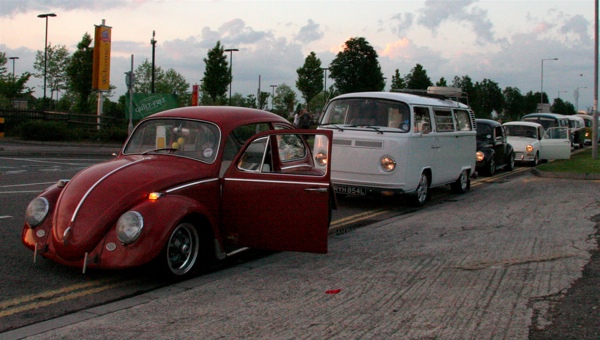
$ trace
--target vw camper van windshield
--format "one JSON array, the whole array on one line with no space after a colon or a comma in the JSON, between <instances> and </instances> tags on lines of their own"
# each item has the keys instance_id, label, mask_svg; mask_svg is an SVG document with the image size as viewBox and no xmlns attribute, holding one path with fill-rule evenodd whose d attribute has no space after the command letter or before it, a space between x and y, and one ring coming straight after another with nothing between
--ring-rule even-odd
<instances>
[{"instance_id":1,"label":"vw camper van windshield","mask_svg":"<svg viewBox=\"0 0 600 340\"><path fill-rule=\"evenodd\" d=\"M328 107L324 115L320 125L330 125L352 127L364 127L379 132L379 128L385 128L396 129L401 132L408 132L411 126L409 106L404 103L381 99L365 98L357 98L353 99L341 99L333 101Z\"/></svg>"}]
</instances>

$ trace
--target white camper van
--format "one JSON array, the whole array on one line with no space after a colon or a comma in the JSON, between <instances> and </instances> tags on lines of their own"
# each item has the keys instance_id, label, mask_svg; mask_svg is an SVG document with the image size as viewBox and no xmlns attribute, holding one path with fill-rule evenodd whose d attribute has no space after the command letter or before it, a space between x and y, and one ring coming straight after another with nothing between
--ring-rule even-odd
<instances>
[{"instance_id":1,"label":"white camper van","mask_svg":"<svg viewBox=\"0 0 600 340\"><path fill-rule=\"evenodd\" d=\"M409 194L414 205L422 206L430 197L430 188L450 184L454 192L462 193L470 188L470 177L475 173L476 159L476 128L474 114L467 105L447 99L448 95L460 94L460 88L435 87L422 94L383 92L350 93L336 97L329 102L319 124L319 129L329 129L334 131L332 157L332 181L338 194L365 196L371 194L393 195Z\"/></svg>"}]
</instances>

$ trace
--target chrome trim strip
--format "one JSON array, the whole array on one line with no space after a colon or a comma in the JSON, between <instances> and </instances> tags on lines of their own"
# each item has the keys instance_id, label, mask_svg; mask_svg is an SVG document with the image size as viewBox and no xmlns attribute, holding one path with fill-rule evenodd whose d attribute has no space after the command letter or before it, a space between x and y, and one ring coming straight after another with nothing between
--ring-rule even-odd
<instances>
[{"instance_id":1,"label":"chrome trim strip","mask_svg":"<svg viewBox=\"0 0 600 340\"><path fill-rule=\"evenodd\" d=\"M89 195L95 188L97 186L107 178L116 172L120 170L135 164L142 161L149 159L150 158L142 158L138 160L130 163L129 163L117 168L105 175L101 178L91 187L90 188L82 198L79 203L71 219L71 222L75 222L74 221L82 205L86 199Z\"/></svg>"},{"instance_id":2,"label":"chrome trim strip","mask_svg":"<svg viewBox=\"0 0 600 340\"><path fill-rule=\"evenodd\" d=\"M226 181L235 181L250 182L271 183L292 184L301 185L305 185L322 186L329 187L329 183L301 182L292 181L270 180L249 179L233 178L225 178Z\"/></svg>"},{"instance_id":3,"label":"chrome trim strip","mask_svg":"<svg viewBox=\"0 0 600 340\"><path fill-rule=\"evenodd\" d=\"M211 178L213 179L204 180L193 182L176 187L169 189L168 189L164 192L169 193L170 193L174 191L180 190L188 187L200 184L207 183L215 181L218 181L218 178Z\"/></svg>"}]
</instances>

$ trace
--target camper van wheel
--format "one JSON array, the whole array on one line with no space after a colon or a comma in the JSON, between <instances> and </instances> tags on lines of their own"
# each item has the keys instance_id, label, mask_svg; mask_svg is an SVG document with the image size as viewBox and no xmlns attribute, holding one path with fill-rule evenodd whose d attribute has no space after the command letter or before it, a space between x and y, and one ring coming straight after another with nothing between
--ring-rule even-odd
<instances>
[{"instance_id":1,"label":"camper van wheel","mask_svg":"<svg viewBox=\"0 0 600 340\"><path fill-rule=\"evenodd\" d=\"M459 194L465 193L470 187L470 181L467 170L463 170L465 171L462 171L459 177L455 182L451 184L451 188L452 192Z\"/></svg>"},{"instance_id":2,"label":"camper van wheel","mask_svg":"<svg viewBox=\"0 0 600 340\"><path fill-rule=\"evenodd\" d=\"M422 173L419 182L416 192L412 195L411 200L414 206L418 206L419 207L424 205L427 200L429 200L429 180L428 176L424 173Z\"/></svg>"}]
</instances>

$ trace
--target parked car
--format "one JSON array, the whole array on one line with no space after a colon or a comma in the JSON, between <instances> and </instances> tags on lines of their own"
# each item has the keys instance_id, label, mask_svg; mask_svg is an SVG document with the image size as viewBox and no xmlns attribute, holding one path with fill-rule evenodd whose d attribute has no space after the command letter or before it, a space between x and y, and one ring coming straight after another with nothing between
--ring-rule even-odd
<instances>
[{"instance_id":1,"label":"parked car","mask_svg":"<svg viewBox=\"0 0 600 340\"><path fill-rule=\"evenodd\" d=\"M583 118L578 115L568 115L570 134L573 147L579 148L583 148L585 144L585 122Z\"/></svg>"},{"instance_id":2,"label":"parked car","mask_svg":"<svg viewBox=\"0 0 600 340\"><path fill-rule=\"evenodd\" d=\"M502 125L495 121L487 119L476 119L477 141L477 151L476 155L477 161L476 165L477 171L485 175L491 176L495 174L498 169L503 169L509 171L514 170L515 160L515 154L512 146L507 141L504 129Z\"/></svg>"},{"instance_id":3,"label":"parked car","mask_svg":"<svg viewBox=\"0 0 600 340\"><path fill-rule=\"evenodd\" d=\"M593 117L592 115L584 114L577 114L577 116L582 118L584 120L585 130L585 136L584 138L585 144L592 144L593 132ZM598 134L598 138L600 141L600 134Z\"/></svg>"},{"instance_id":4,"label":"parked car","mask_svg":"<svg viewBox=\"0 0 600 340\"><path fill-rule=\"evenodd\" d=\"M22 241L27 248L44 257L65 265L87 268L106 268L117 269L139 266L153 261L173 277L188 275L212 260L224 258L247 247L284 251L327 252L327 238L334 195L330 180L331 131L299 130L277 115L259 110L229 107L188 107L161 112L142 120L136 127L115 159L95 165L80 172L70 180L63 180L48 188L30 203L26 210Z\"/></svg>"},{"instance_id":5,"label":"parked car","mask_svg":"<svg viewBox=\"0 0 600 340\"><path fill-rule=\"evenodd\" d=\"M503 124L507 137L507 141L514 149L516 162L527 163L536 166L542 161L553 159L569 159L571 152L571 144L566 127L559 128L557 127L551 128L546 132L540 124L531 122L519 121L513 122L508 122ZM561 129L563 133L555 133L554 129Z\"/></svg>"}]
</instances>

